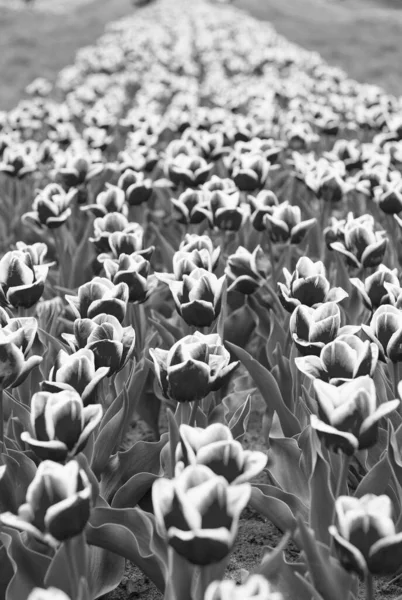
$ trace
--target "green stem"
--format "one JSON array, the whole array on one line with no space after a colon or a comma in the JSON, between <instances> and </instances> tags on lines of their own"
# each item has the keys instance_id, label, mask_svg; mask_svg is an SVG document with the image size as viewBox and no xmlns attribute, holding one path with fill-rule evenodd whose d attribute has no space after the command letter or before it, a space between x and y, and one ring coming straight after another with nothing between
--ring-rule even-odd
<instances>
[{"instance_id":1,"label":"green stem","mask_svg":"<svg viewBox=\"0 0 402 600\"><path fill-rule=\"evenodd\" d=\"M191 426L195 426L197 410L198 409L199 401L195 400L194 402L193 400L191 412L188 425L189 424Z\"/></svg>"},{"instance_id":2,"label":"green stem","mask_svg":"<svg viewBox=\"0 0 402 600\"><path fill-rule=\"evenodd\" d=\"M164 600L188 600L192 597L191 592L194 570L194 566L173 550L170 546L168 549L168 574L164 596Z\"/></svg>"},{"instance_id":3,"label":"green stem","mask_svg":"<svg viewBox=\"0 0 402 600\"><path fill-rule=\"evenodd\" d=\"M75 558L74 543L74 537L65 541L65 547L67 559L67 564L70 575L70 588L73 599L78 597L80 582L80 577Z\"/></svg>"},{"instance_id":4,"label":"green stem","mask_svg":"<svg viewBox=\"0 0 402 600\"><path fill-rule=\"evenodd\" d=\"M349 471L349 467L351 459L349 455L342 454L342 461L341 472L340 472L336 487L334 499L333 513L332 515L331 524L334 525L336 516L336 509L335 507L337 498L341 495L344 488L346 485L346 490L348 490L347 485L347 480ZM331 542L330 547L331 555L334 551L334 545L333 538L331 535Z\"/></svg>"},{"instance_id":5,"label":"green stem","mask_svg":"<svg viewBox=\"0 0 402 600\"><path fill-rule=\"evenodd\" d=\"M396 363L392 363L393 373L393 380L394 396L395 398L399 398L398 390L399 378L399 362L394 362Z\"/></svg>"},{"instance_id":6,"label":"green stem","mask_svg":"<svg viewBox=\"0 0 402 600\"><path fill-rule=\"evenodd\" d=\"M365 578L366 596L366 600L374 600L374 591L373 578L371 574L372 573L367 573L366 577Z\"/></svg>"},{"instance_id":7,"label":"green stem","mask_svg":"<svg viewBox=\"0 0 402 600\"><path fill-rule=\"evenodd\" d=\"M0 388L0 439L1 449L3 452L4 442L4 421L3 400L3 390L4 389Z\"/></svg>"}]
</instances>

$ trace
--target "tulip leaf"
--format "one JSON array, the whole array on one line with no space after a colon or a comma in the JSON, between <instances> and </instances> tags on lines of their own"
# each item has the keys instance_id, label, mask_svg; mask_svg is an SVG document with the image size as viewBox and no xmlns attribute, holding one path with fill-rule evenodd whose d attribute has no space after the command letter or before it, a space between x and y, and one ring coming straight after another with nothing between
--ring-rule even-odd
<instances>
[{"instance_id":1,"label":"tulip leaf","mask_svg":"<svg viewBox=\"0 0 402 600\"><path fill-rule=\"evenodd\" d=\"M255 328L254 317L252 311L247 304L234 311L229 315L226 315L224 323L224 331L222 339L224 339L241 347L246 347Z\"/></svg>"},{"instance_id":2,"label":"tulip leaf","mask_svg":"<svg viewBox=\"0 0 402 600\"><path fill-rule=\"evenodd\" d=\"M3 543L13 570L13 575L7 588L5 600L20 600L28 597L33 588L38 587L43 587L45 575L51 560L48 556L43 555L30 549L24 545L21 533L11 528L3 527L3 531L0 535L0 539Z\"/></svg>"},{"instance_id":3,"label":"tulip leaf","mask_svg":"<svg viewBox=\"0 0 402 600\"><path fill-rule=\"evenodd\" d=\"M105 414L100 425L100 431L95 442L91 467L98 479L99 479L110 457L115 451L120 443L122 430L124 425L128 402L128 397L127 390L123 389L121 393L113 402Z\"/></svg>"},{"instance_id":4,"label":"tulip leaf","mask_svg":"<svg viewBox=\"0 0 402 600\"><path fill-rule=\"evenodd\" d=\"M8 510L17 514L19 506L25 502L26 492L34 477L36 472L36 465L31 459L22 452L9 449L7 453L1 454L1 458L2 462L5 467L5 471L0 478L0 513Z\"/></svg>"},{"instance_id":5,"label":"tulip leaf","mask_svg":"<svg viewBox=\"0 0 402 600\"><path fill-rule=\"evenodd\" d=\"M142 472L132 476L116 493L113 499L112 507L117 509L130 508L134 508L140 501L147 492L149 492L154 482L160 476L152 473Z\"/></svg>"},{"instance_id":6,"label":"tulip leaf","mask_svg":"<svg viewBox=\"0 0 402 600\"><path fill-rule=\"evenodd\" d=\"M13 569L12 564L7 554L6 546L2 543L0 543L0 598L6 598L6 590L13 576Z\"/></svg>"},{"instance_id":7,"label":"tulip leaf","mask_svg":"<svg viewBox=\"0 0 402 600\"><path fill-rule=\"evenodd\" d=\"M19 419L23 426L25 431L32 433L31 428L30 412L27 407L23 404L19 402L5 389L4 393L7 397L7 399L10 404L11 409L13 414Z\"/></svg>"},{"instance_id":8,"label":"tulip leaf","mask_svg":"<svg viewBox=\"0 0 402 600\"><path fill-rule=\"evenodd\" d=\"M304 554L308 568L310 577L315 589L320 593L325 600L339 600L339 598L347 597L352 588L353 582L352 576L342 568L339 562L331 556L329 547L322 543L316 540L314 533L305 523L301 517L297 519L298 525L298 529Z\"/></svg>"},{"instance_id":9,"label":"tulip leaf","mask_svg":"<svg viewBox=\"0 0 402 600\"><path fill-rule=\"evenodd\" d=\"M309 482L311 499L310 504L310 513L309 522L315 534L317 540L329 546L330 544L330 536L328 529L332 524L334 512L334 497L331 490L330 481L330 468L327 462L317 453L315 467Z\"/></svg>"},{"instance_id":10,"label":"tulip leaf","mask_svg":"<svg viewBox=\"0 0 402 600\"><path fill-rule=\"evenodd\" d=\"M140 473L144 473L158 475L161 470L161 452L167 442L167 434L163 434L158 442L137 441L130 449L123 452L119 452L110 458L103 471L100 486L102 496L110 503L112 503L113 498L117 491L134 476Z\"/></svg>"},{"instance_id":11,"label":"tulip leaf","mask_svg":"<svg viewBox=\"0 0 402 600\"><path fill-rule=\"evenodd\" d=\"M247 427L251 411L251 397L252 396L248 395L245 401L235 412L228 424L230 430L234 439L241 441L247 431Z\"/></svg>"},{"instance_id":12,"label":"tulip leaf","mask_svg":"<svg viewBox=\"0 0 402 600\"><path fill-rule=\"evenodd\" d=\"M298 577L299 569L303 574L306 565L297 563L288 563L284 556L284 552L290 540L290 533L287 533L276 547L276 548L265 554L259 567L257 567L256 573L260 574L266 577L271 584L282 594L284 600L293 600L296 598L299 600L312 600L311 591L308 586L304 585L306 579Z\"/></svg>"},{"instance_id":13,"label":"tulip leaf","mask_svg":"<svg viewBox=\"0 0 402 600\"><path fill-rule=\"evenodd\" d=\"M299 434L301 430L299 422L286 406L283 399L278 385L272 374L245 351L231 343L225 342L229 349L244 365L258 388L267 406L267 412L271 414L276 411L280 421L281 426L285 436L290 438Z\"/></svg>"},{"instance_id":14,"label":"tulip leaf","mask_svg":"<svg viewBox=\"0 0 402 600\"><path fill-rule=\"evenodd\" d=\"M141 569L144 573L156 586L159 590L163 591L165 586L165 575L167 571L167 548L163 540L156 531L153 516L137 508L129 509L96 508L92 512L89 524L86 529L87 543L110 551L129 560Z\"/></svg>"},{"instance_id":15,"label":"tulip leaf","mask_svg":"<svg viewBox=\"0 0 402 600\"><path fill-rule=\"evenodd\" d=\"M252 508L265 517L278 528L281 532L291 531L295 531L297 523L295 517L289 505L291 501L297 503L297 499L273 486L264 486L265 493L258 487L253 487L249 504Z\"/></svg>"},{"instance_id":16,"label":"tulip leaf","mask_svg":"<svg viewBox=\"0 0 402 600\"><path fill-rule=\"evenodd\" d=\"M309 490L308 479L303 471L300 467L300 462L302 455L301 451L297 443L294 439L286 438L269 438L270 446L268 457L268 463L267 467L269 472L282 489L287 493L294 494L303 502L305 506L309 506L310 493Z\"/></svg>"},{"instance_id":17,"label":"tulip leaf","mask_svg":"<svg viewBox=\"0 0 402 600\"><path fill-rule=\"evenodd\" d=\"M360 498L366 494L372 494L381 495L385 493L390 482L392 470L386 453L382 458L364 477L360 482L354 494L356 498Z\"/></svg>"}]
</instances>

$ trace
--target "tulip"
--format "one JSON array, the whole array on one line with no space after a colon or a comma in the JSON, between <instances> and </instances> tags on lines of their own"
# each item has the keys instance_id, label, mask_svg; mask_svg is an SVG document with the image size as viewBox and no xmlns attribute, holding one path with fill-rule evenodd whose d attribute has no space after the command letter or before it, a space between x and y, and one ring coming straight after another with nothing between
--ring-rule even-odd
<instances>
[{"instance_id":1,"label":"tulip","mask_svg":"<svg viewBox=\"0 0 402 600\"><path fill-rule=\"evenodd\" d=\"M124 191L118 187L107 183L107 189L101 192L97 195L95 204L87 205L81 207L81 210L85 212L89 211L96 217L102 217L109 213L120 213L127 217L128 212L128 208L126 204Z\"/></svg>"},{"instance_id":2,"label":"tulip","mask_svg":"<svg viewBox=\"0 0 402 600\"><path fill-rule=\"evenodd\" d=\"M238 188L242 191L252 191L262 188L267 180L271 164L264 156L258 153L247 153L241 154L239 158L238 163L234 165L232 176L233 180Z\"/></svg>"},{"instance_id":3,"label":"tulip","mask_svg":"<svg viewBox=\"0 0 402 600\"><path fill-rule=\"evenodd\" d=\"M281 302L284 307L288 312L292 312L298 306L302 304L309 307L316 307L323 303L332 302L339 303L349 295L341 288L331 288L327 279L324 264L320 261L314 262L305 256L298 260L295 270L292 275L287 269L284 268L285 284L278 282L278 295Z\"/></svg>"},{"instance_id":4,"label":"tulip","mask_svg":"<svg viewBox=\"0 0 402 600\"><path fill-rule=\"evenodd\" d=\"M361 327L350 326L340 327L341 319L341 315L340 310L337 304L333 302L328 302L320 305L316 309L303 305L298 305L290 317L289 328L294 342L299 351L304 355L314 355L319 356L323 347L328 343L333 341L338 335L353 334L357 333Z\"/></svg>"},{"instance_id":5,"label":"tulip","mask_svg":"<svg viewBox=\"0 0 402 600\"><path fill-rule=\"evenodd\" d=\"M177 311L187 324L197 327L210 327L220 313L223 287L225 280L225 275L218 279L214 274L201 268L196 268L188 275L183 275L183 279L181 282L175 281L168 282Z\"/></svg>"},{"instance_id":6,"label":"tulip","mask_svg":"<svg viewBox=\"0 0 402 600\"><path fill-rule=\"evenodd\" d=\"M95 277L89 282L79 287L77 296L66 295L66 299L77 318L92 318L103 313L109 314L114 316L121 322L123 321L126 313L129 294L129 290L127 284L122 282L115 285L108 279L99 277Z\"/></svg>"},{"instance_id":7,"label":"tulip","mask_svg":"<svg viewBox=\"0 0 402 600\"><path fill-rule=\"evenodd\" d=\"M216 175L212 175L210 179L206 183L202 185L202 189L208 191L206 192L211 192L219 190L229 194L231 194L237 191L237 189L232 179L230 178L221 178Z\"/></svg>"},{"instance_id":8,"label":"tulip","mask_svg":"<svg viewBox=\"0 0 402 600\"><path fill-rule=\"evenodd\" d=\"M338 336L334 341L327 344L322 348L319 356L310 355L296 358L295 361L297 368L309 378L327 381L333 385L337 385L348 379L353 379L365 375L373 376L377 363L379 355L378 347L375 342L363 341L355 335L347 335Z\"/></svg>"},{"instance_id":9,"label":"tulip","mask_svg":"<svg viewBox=\"0 0 402 600\"><path fill-rule=\"evenodd\" d=\"M98 425L102 417L102 407L98 405L85 406L80 396L74 389L57 392L39 392L33 395L31 402L31 424L33 435L29 432L22 432L21 438L34 452L42 460L48 459L58 462L63 462L75 456L85 447L90 435Z\"/></svg>"},{"instance_id":10,"label":"tulip","mask_svg":"<svg viewBox=\"0 0 402 600\"><path fill-rule=\"evenodd\" d=\"M330 244L330 248L344 255L349 265L356 268L377 267L383 260L388 240L385 236L385 231L376 232L374 229L374 218L366 216L365 220L358 219L354 219L351 213L348 216L344 229L344 242L338 241Z\"/></svg>"},{"instance_id":11,"label":"tulip","mask_svg":"<svg viewBox=\"0 0 402 600\"><path fill-rule=\"evenodd\" d=\"M108 375L109 371L108 367L95 368L95 357L93 352L87 348L83 348L70 355L63 350L58 353L55 363L49 374L49 380L41 382L41 387L43 391L56 393L65 390L75 390L80 396L84 405L94 404L97 400L97 388L101 381Z\"/></svg>"},{"instance_id":12,"label":"tulip","mask_svg":"<svg viewBox=\"0 0 402 600\"><path fill-rule=\"evenodd\" d=\"M190 156L183 154L179 154L173 159L168 159L165 164L165 175L177 186L181 184L190 187L195 187L205 183L213 166L212 163L207 163L202 157L194 155Z\"/></svg>"},{"instance_id":13,"label":"tulip","mask_svg":"<svg viewBox=\"0 0 402 600\"><path fill-rule=\"evenodd\" d=\"M292 206L287 201L273 207L272 214L267 213L263 218L263 222L273 243L284 242L289 242L292 244L298 244L303 240L309 229L315 225L317 219L313 218L302 222L301 214L301 210L299 206Z\"/></svg>"},{"instance_id":14,"label":"tulip","mask_svg":"<svg viewBox=\"0 0 402 600\"><path fill-rule=\"evenodd\" d=\"M364 577L369 573L376 575L390 575L399 569L402 562L402 533L398 532L392 517L392 503L389 497L384 495L367 494L359 498L340 496L336 501L337 526L331 526L329 530L333 538L337 554L341 563L345 569L353 571Z\"/></svg>"},{"instance_id":15,"label":"tulip","mask_svg":"<svg viewBox=\"0 0 402 600\"><path fill-rule=\"evenodd\" d=\"M396 182L383 182L381 186L377 187L374 192L375 200L380 209L386 214L396 215L402 211L402 182L399 178Z\"/></svg>"},{"instance_id":16,"label":"tulip","mask_svg":"<svg viewBox=\"0 0 402 600\"><path fill-rule=\"evenodd\" d=\"M35 318L10 319L3 309L1 312L0 345L0 391L9 387L13 388L19 386L26 378L33 369L41 363L43 357L37 356L28 356L29 353L33 346L37 331L38 326Z\"/></svg>"},{"instance_id":17,"label":"tulip","mask_svg":"<svg viewBox=\"0 0 402 600\"><path fill-rule=\"evenodd\" d=\"M159 384L165 396L179 402L188 402L202 399L208 395L210 391L217 391L222 387L239 364L239 362L230 363L230 354L223 346L219 335L215 334L206 335L196 332L195 334L184 337L173 345L169 351L158 349L150 349L150 354L154 363L155 373Z\"/></svg>"},{"instance_id":18,"label":"tulip","mask_svg":"<svg viewBox=\"0 0 402 600\"><path fill-rule=\"evenodd\" d=\"M204 566L219 562L225 558L233 548L237 534L240 515L250 499L251 487L248 483L231 486L223 477L217 476L205 465L194 465L186 468L172 480L162 478L155 481L152 490L152 498L155 517L158 530L167 540L169 545L192 564Z\"/></svg>"},{"instance_id":19,"label":"tulip","mask_svg":"<svg viewBox=\"0 0 402 600\"><path fill-rule=\"evenodd\" d=\"M179 251L184 252L191 252L194 250L202 251L202 250L206 249L211 256L212 264L212 270L216 269L219 259L221 250L220 247L214 248L213 243L211 239L208 235L185 234L184 238L179 247Z\"/></svg>"},{"instance_id":20,"label":"tulip","mask_svg":"<svg viewBox=\"0 0 402 600\"><path fill-rule=\"evenodd\" d=\"M314 383L320 419L314 414L311 418L311 424L326 445L336 450L340 449L349 456L358 450L371 447L376 444L378 436L379 421L397 408L400 400L394 400L377 405L377 399L375 385L372 379L368 376L362 376L337 387L316 379Z\"/></svg>"},{"instance_id":21,"label":"tulip","mask_svg":"<svg viewBox=\"0 0 402 600\"><path fill-rule=\"evenodd\" d=\"M26 213L22 216L22 220L29 220L40 227L46 227L50 229L54 229L59 227L64 224L71 215L71 210L70 206L77 196L77 190L73 188L68 192L65 192L63 188L55 182L47 186L37 194L32 205L33 211Z\"/></svg>"},{"instance_id":22,"label":"tulip","mask_svg":"<svg viewBox=\"0 0 402 600\"><path fill-rule=\"evenodd\" d=\"M190 275L193 270L199 268L212 272L214 267L213 262L213 256L205 247L200 250L195 249L190 252L179 250L173 255L173 270L174 278L179 281L182 280L184 275Z\"/></svg>"},{"instance_id":23,"label":"tulip","mask_svg":"<svg viewBox=\"0 0 402 600\"><path fill-rule=\"evenodd\" d=\"M69 596L59 589L54 587L50 587L46 589L40 588L34 588L26 600L71 600Z\"/></svg>"},{"instance_id":24,"label":"tulip","mask_svg":"<svg viewBox=\"0 0 402 600\"><path fill-rule=\"evenodd\" d=\"M378 345L380 359L384 361L387 357L394 363L402 361L402 349L401 345L402 335L402 311L395 306L386 304L379 307L374 313L369 326L362 324L362 329L369 339Z\"/></svg>"},{"instance_id":25,"label":"tulip","mask_svg":"<svg viewBox=\"0 0 402 600\"><path fill-rule=\"evenodd\" d=\"M226 426L216 422L204 429L183 424L180 427L180 438L181 442L176 451L176 464L181 463L185 466L199 464L209 467L215 474L224 477L231 484L235 485L249 481L260 473L267 464L267 455L263 452L248 450L244 450L240 442L234 440L230 429Z\"/></svg>"},{"instance_id":26,"label":"tulip","mask_svg":"<svg viewBox=\"0 0 402 600\"><path fill-rule=\"evenodd\" d=\"M280 592L274 592L268 580L263 575L253 574L248 577L246 582L238 586L235 581L231 580L213 581L208 587L203 600L285 600Z\"/></svg>"},{"instance_id":27,"label":"tulip","mask_svg":"<svg viewBox=\"0 0 402 600\"><path fill-rule=\"evenodd\" d=\"M399 280L397 274L397 269L391 270L384 265L380 265L377 271L366 278L363 283L359 278L350 278L350 282L355 286L362 298L364 304L369 310L373 311L381 305L391 304L393 299L392 289L399 288ZM388 288L389 284L391 287L391 292Z\"/></svg>"},{"instance_id":28,"label":"tulip","mask_svg":"<svg viewBox=\"0 0 402 600\"><path fill-rule=\"evenodd\" d=\"M142 204L146 204L151 198L153 193L152 181L149 179L145 179L143 173L135 171L131 169L126 169L120 177L117 185L125 192L125 200L129 206L138 206Z\"/></svg>"},{"instance_id":29,"label":"tulip","mask_svg":"<svg viewBox=\"0 0 402 600\"><path fill-rule=\"evenodd\" d=\"M250 219L252 226L258 231L265 231L264 219L265 215L272 214L273 208L279 204L277 197L271 190L261 190L256 197L249 195L248 198L252 211Z\"/></svg>"},{"instance_id":30,"label":"tulip","mask_svg":"<svg viewBox=\"0 0 402 600\"><path fill-rule=\"evenodd\" d=\"M48 250L48 246L44 243L38 242L28 245L21 241L16 242L16 249L29 255L34 266L44 265L49 268L55 264L55 262L45 263L45 258Z\"/></svg>"},{"instance_id":31,"label":"tulip","mask_svg":"<svg viewBox=\"0 0 402 600\"><path fill-rule=\"evenodd\" d=\"M135 343L135 330L130 326L123 328L117 318L111 315L105 314L100 314L91 319L77 319L74 323L74 334L63 334L63 337L74 352L81 348L86 348L92 351L95 357L95 365L96 369L103 367L109 367L109 377L122 369L133 356Z\"/></svg>"},{"instance_id":32,"label":"tulip","mask_svg":"<svg viewBox=\"0 0 402 600\"><path fill-rule=\"evenodd\" d=\"M209 205L212 215L213 225L223 231L238 231L244 223L249 211L248 206L244 204L240 204L240 197L238 192L230 194L218 190L213 192L212 192L209 198Z\"/></svg>"},{"instance_id":33,"label":"tulip","mask_svg":"<svg viewBox=\"0 0 402 600\"><path fill-rule=\"evenodd\" d=\"M21 179L36 171L37 167L37 164L32 155L33 154L28 153L23 144L13 144L13 146L5 148L0 164L0 173L4 173L9 176Z\"/></svg>"},{"instance_id":34,"label":"tulip","mask_svg":"<svg viewBox=\"0 0 402 600\"><path fill-rule=\"evenodd\" d=\"M229 255L225 272L230 283L228 288L228 292L235 291L246 295L253 294L262 284L267 274L263 267L264 254L260 246L257 246L251 254L245 247L239 246L235 254Z\"/></svg>"},{"instance_id":35,"label":"tulip","mask_svg":"<svg viewBox=\"0 0 402 600\"><path fill-rule=\"evenodd\" d=\"M26 503L20 506L17 516L9 512L0 514L0 523L4 525L32 535L44 543L56 548L59 544L80 534L84 529L89 518L92 502L92 488L85 471L81 469L77 461L73 460L63 466L52 461L45 460L39 465L34 478L28 488L26 495Z\"/></svg>"},{"instance_id":36,"label":"tulip","mask_svg":"<svg viewBox=\"0 0 402 600\"><path fill-rule=\"evenodd\" d=\"M142 250L144 232L142 227L137 223L129 223L127 219L122 213L107 213L104 217L97 217L94 221L94 237L89 239L94 245L98 252L111 252L116 253L115 257L118 258L119 254L123 252L130 254L135 251ZM122 247L123 240L127 240L130 245L130 251L126 248ZM111 234L121 234L113 237L113 248L110 243Z\"/></svg>"},{"instance_id":37,"label":"tulip","mask_svg":"<svg viewBox=\"0 0 402 600\"><path fill-rule=\"evenodd\" d=\"M142 303L146 301L157 283L149 277L150 263L142 256L134 253L130 255L121 254L118 260L107 259L102 263L107 277L115 286L124 283L127 285L129 293L128 300L131 303Z\"/></svg>"},{"instance_id":38,"label":"tulip","mask_svg":"<svg viewBox=\"0 0 402 600\"><path fill-rule=\"evenodd\" d=\"M29 308L38 302L43 293L48 270L48 266L44 265L34 265L29 252L14 250L6 253L0 261L0 302L8 306Z\"/></svg>"},{"instance_id":39,"label":"tulip","mask_svg":"<svg viewBox=\"0 0 402 600\"><path fill-rule=\"evenodd\" d=\"M171 197L171 201L176 213L176 219L179 223L186 224L198 224L207 219L211 224L212 220L212 215L209 206L209 194L203 190L194 190L190 188L181 194L177 199Z\"/></svg>"}]
</instances>

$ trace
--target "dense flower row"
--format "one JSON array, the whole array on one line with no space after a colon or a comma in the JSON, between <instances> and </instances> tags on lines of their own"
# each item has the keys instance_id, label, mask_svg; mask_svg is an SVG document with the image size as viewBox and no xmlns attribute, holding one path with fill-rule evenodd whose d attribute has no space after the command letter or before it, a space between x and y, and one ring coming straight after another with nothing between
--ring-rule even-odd
<instances>
[{"instance_id":1,"label":"dense flower row","mask_svg":"<svg viewBox=\"0 0 402 600\"><path fill-rule=\"evenodd\" d=\"M0 596L8 600L94 600L118 587L128 559L138 566L168 600L226 600L230 598L272 600L356 600L358 577L365 579L367 599L373 600L373 576L394 575L402 567L402 425L401 392L402 292L400 274L402 211L402 101L375 87L358 84L317 56L288 43L265 25L232 8L182 0L162 0L109 27L96 46L80 50L74 65L61 71L55 92L47 81L38 78L27 90L31 97L0 117L0 218L2 251L0 270ZM259 513L285 533L282 543L236 585L224 575L246 505ZM251 410L261 410L266 452L243 448ZM134 414L145 421L155 441L133 440L129 430ZM281 555L290 538L301 552L297 563L288 564Z\"/></svg>"}]
</instances>

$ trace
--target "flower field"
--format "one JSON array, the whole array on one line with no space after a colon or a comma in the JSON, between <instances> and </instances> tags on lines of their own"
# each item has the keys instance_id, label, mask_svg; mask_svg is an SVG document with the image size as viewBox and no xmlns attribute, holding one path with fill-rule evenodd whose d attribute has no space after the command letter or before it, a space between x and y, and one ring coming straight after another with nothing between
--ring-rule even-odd
<instances>
[{"instance_id":1,"label":"flower field","mask_svg":"<svg viewBox=\"0 0 402 600\"><path fill-rule=\"evenodd\" d=\"M400 280L402 209L402 101L375 86L359 84L317 55L287 42L273 28L232 7L202 1L160 0L109 26L97 44L79 51L74 65L60 71L55 90L41 77L28 86L29 97L0 118L0 600L164 599L169 600L377 600L402 598L402 368L402 290Z\"/></svg>"}]
</instances>

